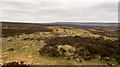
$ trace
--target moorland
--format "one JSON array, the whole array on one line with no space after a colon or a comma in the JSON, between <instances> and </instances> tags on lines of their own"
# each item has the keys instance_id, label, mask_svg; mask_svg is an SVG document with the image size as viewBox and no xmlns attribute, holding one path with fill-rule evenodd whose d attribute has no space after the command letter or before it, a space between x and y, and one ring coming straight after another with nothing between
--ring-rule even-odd
<instances>
[{"instance_id":1,"label":"moorland","mask_svg":"<svg viewBox=\"0 0 120 67\"><path fill-rule=\"evenodd\" d=\"M119 65L120 63L120 47L119 42L118 27L116 26L91 26L77 25L67 24L62 25L58 24L49 24L21 23L3 22L2 25L2 64L13 62L23 62L28 65Z\"/></svg>"}]
</instances>

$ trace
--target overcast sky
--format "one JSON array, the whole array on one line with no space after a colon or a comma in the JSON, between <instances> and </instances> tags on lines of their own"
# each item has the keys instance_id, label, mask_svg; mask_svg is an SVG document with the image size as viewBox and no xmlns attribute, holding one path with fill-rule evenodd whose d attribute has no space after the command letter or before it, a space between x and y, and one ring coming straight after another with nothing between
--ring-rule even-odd
<instances>
[{"instance_id":1,"label":"overcast sky","mask_svg":"<svg viewBox=\"0 0 120 67\"><path fill-rule=\"evenodd\" d=\"M0 1L2 7L0 9L2 15L0 15L0 20L7 21L15 21L38 22L89 22L95 21L93 22L117 22L118 18L118 0L1 0L1 3Z\"/></svg>"}]
</instances>

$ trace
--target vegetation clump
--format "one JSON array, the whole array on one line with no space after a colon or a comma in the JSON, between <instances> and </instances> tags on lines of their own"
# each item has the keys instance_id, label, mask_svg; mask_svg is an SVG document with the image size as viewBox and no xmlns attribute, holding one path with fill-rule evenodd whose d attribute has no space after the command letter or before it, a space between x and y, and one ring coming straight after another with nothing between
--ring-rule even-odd
<instances>
[{"instance_id":1,"label":"vegetation clump","mask_svg":"<svg viewBox=\"0 0 120 67\"><path fill-rule=\"evenodd\" d=\"M14 51L14 48L8 48L10 49L6 49L9 51Z\"/></svg>"},{"instance_id":2,"label":"vegetation clump","mask_svg":"<svg viewBox=\"0 0 120 67\"><path fill-rule=\"evenodd\" d=\"M105 40L101 37L97 38L92 37L90 38L85 37L87 38L82 38L78 36L74 36L76 37L57 37L48 39L47 38L45 42L48 43L45 46L40 49L40 52L45 55L48 54L54 54L52 55L50 56L55 56L54 53L56 53L57 56L62 56L66 57L66 56L71 58L74 59L78 58L81 59L81 58L85 60L89 60L95 58L99 58L97 57L95 56L100 56L100 57L105 59L105 57L110 57L108 58L109 60L107 61L111 61L115 59L119 64L118 58L119 60L119 52L118 54L119 49L117 48L119 48L117 43L119 42L117 41ZM66 45L67 44L69 45Z\"/></svg>"},{"instance_id":3,"label":"vegetation clump","mask_svg":"<svg viewBox=\"0 0 120 67\"><path fill-rule=\"evenodd\" d=\"M28 67L25 63L24 65L22 61L21 63L15 62L8 62L10 63L5 63L0 67Z\"/></svg>"},{"instance_id":4,"label":"vegetation clump","mask_svg":"<svg viewBox=\"0 0 120 67\"><path fill-rule=\"evenodd\" d=\"M52 57L56 57L60 56L59 52L58 52L56 47L49 46L45 46L39 50L40 54L44 56L46 55Z\"/></svg>"}]
</instances>

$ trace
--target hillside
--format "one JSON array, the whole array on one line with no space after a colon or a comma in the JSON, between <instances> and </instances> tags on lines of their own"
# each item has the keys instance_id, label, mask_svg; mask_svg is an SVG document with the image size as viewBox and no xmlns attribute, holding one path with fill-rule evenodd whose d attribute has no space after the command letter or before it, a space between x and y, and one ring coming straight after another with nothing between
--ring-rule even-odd
<instances>
[{"instance_id":1,"label":"hillside","mask_svg":"<svg viewBox=\"0 0 120 67\"><path fill-rule=\"evenodd\" d=\"M83 26L79 25L78 27L74 27L74 25L66 26L53 25L45 24L36 24L12 23L3 23L2 28L2 56L3 60L2 64L12 62L21 62L21 61L28 65L119 65L120 63L120 52L119 54L120 48L118 44L118 32L116 28L112 28L111 30L105 27L106 28L98 28L95 26L91 26L95 28L89 28L89 26Z\"/></svg>"}]
</instances>

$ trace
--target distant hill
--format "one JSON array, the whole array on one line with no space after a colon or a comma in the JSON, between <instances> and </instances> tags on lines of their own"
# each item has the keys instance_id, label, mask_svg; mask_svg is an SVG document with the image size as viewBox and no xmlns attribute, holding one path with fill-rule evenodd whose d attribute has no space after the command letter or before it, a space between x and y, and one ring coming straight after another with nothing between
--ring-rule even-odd
<instances>
[{"instance_id":1,"label":"distant hill","mask_svg":"<svg viewBox=\"0 0 120 67\"><path fill-rule=\"evenodd\" d=\"M101 22L103 23L97 22L88 22L90 23L86 22L55 22L53 23L49 23L47 24L56 25L78 25L91 26L118 26L118 23L105 23Z\"/></svg>"},{"instance_id":2,"label":"distant hill","mask_svg":"<svg viewBox=\"0 0 120 67\"><path fill-rule=\"evenodd\" d=\"M55 25L62 25L60 26L69 25L77 25L90 26L118 26L118 23L114 22L116 23L112 22L112 23L98 22L58 22L44 23L31 23L27 22L29 23L23 22L2 22L3 23L18 23L22 24L20 23L25 24L42 24ZM0 23L1 23L1 22L0 22Z\"/></svg>"}]
</instances>

